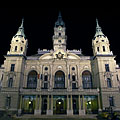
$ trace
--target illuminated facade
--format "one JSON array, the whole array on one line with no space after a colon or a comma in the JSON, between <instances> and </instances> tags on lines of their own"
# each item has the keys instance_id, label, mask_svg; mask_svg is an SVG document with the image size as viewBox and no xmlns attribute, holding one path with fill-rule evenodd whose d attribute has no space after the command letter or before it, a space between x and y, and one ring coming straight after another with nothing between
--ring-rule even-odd
<instances>
[{"instance_id":1,"label":"illuminated facade","mask_svg":"<svg viewBox=\"0 0 120 120\"><path fill-rule=\"evenodd\" d=\"M12 111L16 111L20 114L27 114L44 115L42 114L50 115L61 114L72 115L77 114L81 115L98 113L99 111L104 110L110 106L116 111L120 111L120 98L119 85L120 71L119 67L114 59L115 57L110 50L110 46L108 38L103 34L102 30L97 21L96 31L95 35L91 42L92 42L93 56L84 56L80 50L66 50L67 39L65 23L63 21L60 13L54 27L53 44L53 50L42 50L38 49L38 54L30 56L26 56L28 41L24 33L23 21L17 32L13 37L10 45L10 49L4 57L6 58L2 66L0 74L1 78L0 103L0 111L4 111L7 110Z\"/></svg>"}]
</instances>

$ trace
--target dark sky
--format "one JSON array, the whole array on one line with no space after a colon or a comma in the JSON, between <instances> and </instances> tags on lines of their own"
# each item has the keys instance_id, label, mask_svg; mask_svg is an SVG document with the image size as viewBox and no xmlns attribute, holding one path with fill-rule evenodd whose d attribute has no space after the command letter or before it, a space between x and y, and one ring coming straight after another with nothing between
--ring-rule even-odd
<instances>
[{"instance_id":1,"label":"dark sky","mask_svg":"<svg viewBox=\"0 0 120 120\"><path fill-rule=\"evenodd\" d=\"M21 20L24 16L24 26L25 34L28 40L28 47L27 56L32 55L37 53L38 48L43 49L52 49L53 47L52 41L52 37L54 33L53 29L58 16L59 11L61 11L62 16L66 26L66 34L68 38L67 41L67 49L82 49L84 55L88 55L92 56L93 55L92 48L92 38L93 38L95 34L96 24L96 18L98 18L99 24L102 28L103 33L107 36L110 42L110 46L111 50L116 57L117 62L120 63L120 41L120 12L119 14L120 9L118 8L102 8L98 7L100 8L0 8L0 64L3 64L4 59L4 55L6 55L10 48L11 39L16 33L21 23Z\"/></svg>"}]
</instances>

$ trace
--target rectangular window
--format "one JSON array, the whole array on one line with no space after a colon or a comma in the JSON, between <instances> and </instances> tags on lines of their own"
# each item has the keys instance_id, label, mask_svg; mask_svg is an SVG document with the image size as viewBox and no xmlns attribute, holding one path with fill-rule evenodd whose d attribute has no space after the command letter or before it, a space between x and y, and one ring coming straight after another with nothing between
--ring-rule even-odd
<instances>
[{"instance_id":1,"label":"rectangular window","mask_svg":"<svg viewBox=\"0 0 120 120\"><path fill-rule=\"evenodd\" d=\"M109 104L110 106L114 106L114 98L113 97L109 97Z\"/></svg>"},{"instance_id":2,"label":"rectangular window","mask_svg":"<svg viewBox=\"0 0 120 120\"><path fill-rule=\"evenodd\" d=\"M103 52L105 52L105 46L103 46Z\"/></svg>"},{"instance_id":3,"label":"rectangular window","mask_svg":"<svg viewBox=\"0 0 120 120\"><path fill-rule=\"evenodd\" d=\"M109 78L107 78L107 87L110 88L112 87L111 79Z\"/></svg>"},{"instance_id":4,"label":"rectangular window","mask_svg":"<svg viewBox=\"0 0 120 120\"><path fill-rule=\"evenodd\" d=\"M6 100L6 107L9 108L10 108L11 102L11 97L7 97Z\"/></svg>"},{"instance_id":5,"label":"rectangular window","mask_svg":"<svg viewBox=\"0 0 120 120\"><path fill-rule=\"evenodd\" d=\"M97 51L99 52L99 47L97 47Z\"/></svg>"},{"instance_id":6,"label":"rectangular window","mask_svg":"<svg viewBox=\"0 0 120 120\"><path fill-rule=\"evenodd\" d=\"M72 75L72 81L75 81L75 75Z\"/></svg>"},{"instance_id":7,"label":"rectangular window","mask_svg":"<svg viewBox=\"0 0 120 120\"><path fill-rule=\"evenodd\" d=\"M119 81L119 78L117 73L116 78L117 76L117 81Z\"/></svg>"},{"instance_id":8,"label":"rectangular window","mask_svg":"<svg viewBox=\"0 0 120 120\"><path fill-rule=\"evenodd\" d=\"M46 74L44 77L44 81L48 81L48 76Z\"/></svg>"},{"instance_id":9,"label":"rectangular window","mask_svg":"<svg viewBox=\"0 0 120 120\"><path fill-rule=\"evenodd\" d=\"M13 78L9 78L8 83L8 87L12 87L13 85Z\"/></svg>"},{"instance_id":10,"label":"rectangular window","mask_svg":"<svg viewBox=\"0 0 120 120\"><path fill-rule=\"evenodd\" d=\"M110 72L109 68L109 64L105 64L105 68L106 72Z\"/></svg>"},{"instance_id":11,"label":"rectangular window","mask_svg":"<svg viewBox=\"0 0 120 120\"><path fill-rule=\"evenodd\" d=\"M15 64L11 64L11 69L9 70L13 72L15 68Z\"/></svg>"}]
</instances>

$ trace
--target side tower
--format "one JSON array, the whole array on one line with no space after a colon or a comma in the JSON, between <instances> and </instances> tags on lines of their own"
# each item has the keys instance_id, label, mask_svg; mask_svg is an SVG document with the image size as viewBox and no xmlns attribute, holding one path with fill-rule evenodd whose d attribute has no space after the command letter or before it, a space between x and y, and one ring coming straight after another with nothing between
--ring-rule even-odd
<instances>
[{"instance_id":1,"label":"side tower","mask_svg":"<svg viewBox=\"0 0 120 120\"><path fill-rule=\"evenodd\" d=\"M103 110L107 108L111 107L115 110L120 110L120 105L118 101L118 99L120 99L119 91L118 86L116 75L116 64L115 57L111 51L110 50L110 46L108 38L103 33L101 28L98 23L98 20L96 20L96 25L97 23L96 29L96 33L92 41L93 52L94 56L92 63L92 66L94 81L95 86L99 88L100 92L101 100L101 107Z\"/></svg>"},{"instance_id":2,"label":"side tower","mask_svg":"<svg viewBox=\"0 0 120 120\"><path fill-rule=\"evenodd\" d=\"M20 88L22 87L22 83L24 78L24 71L26 56L27 49L27 45L28 43L24 33L23 21L22 19L22 23L18 30L18 31L13 37L11 41L10 47L10 51L7 52L7 55L3 56L5 57L4 66L4 74L2 84L1 94L0 96L3 96L0 99L0 109L5 110L17 111L18 107L19 93Z\"/></svg>"},{"instance_id":3,"label":"side tower","mask_svg":"<svg viewBox=\"0 0 120 120\"><path fill-rule=\"evenodd\" d=\"M61 13L59 13L58 19L56 23L55 24L54 30L53 41L53 45L54 51L57 51L59 49L64 49L62 50L66 51L66 44L67 36L65 34L65 29L66 31L65 24L62 19Z\"/></svg>"}]
</instances>

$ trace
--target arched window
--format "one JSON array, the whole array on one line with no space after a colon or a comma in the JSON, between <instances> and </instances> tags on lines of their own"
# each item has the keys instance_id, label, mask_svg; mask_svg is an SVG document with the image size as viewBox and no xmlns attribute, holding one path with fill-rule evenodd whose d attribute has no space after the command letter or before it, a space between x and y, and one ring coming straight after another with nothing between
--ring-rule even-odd
<instances>
[{"instance_id":1,"label":"arched window","mask_svg":"<svg viewBox=\"0 0 120 120\"><path fill-rule=\"evenodd\" d=\"M64 72L61 71L57 71L55 74L54 87L55 88L65 88L65 76Z\"/></svg>"},{"instance_id":2,"label":"arched window","mask_svg":"<svg viewBox=\"0 0 120 120\"><path fill-rule=\"evenodd\" d=\"M17 46L15 46L15 53L17 50Z\"/></svg>"},{"instance_id":3,"label":"arched window","mask_svg":"<svg viewBox=\"0 0 120 120\"><path fill-rule=\"evenodd\" d=\"M8 83L8 87L12 87L13 85L13 78L9 78Z\"/></svg>"},{"instance_id":4,"label":"arched window","mask_svg":"<svg viewBox=\"0 0 120 120\"><path fill-rule=\"evenodd\" d=\"M37 72L33 70L34 71L31 71L28 75L27 84L27 88L32 89L36 89L37 85Z\"/></svg>"},{"instance_id":5,"label":"arched window","mask_svg":"<svg viewBox=\"0 0 120 120\"><path fill-rule=\"evenodd\" d=\"M92 80L91 73L89 71L85 71L82 73L82 77L83 89L88 89L92 88Z\"/></svg>"},{"instance_id":6,"label":"arched window","mask_svg":"<svg viewBox=\"0 0 120 120\"><path fill-rule=\"evenodd\" d=\"M107 78L107 87L110 88L112 87L111 79L109 78Z\"/></svg>"}]
</instances>

